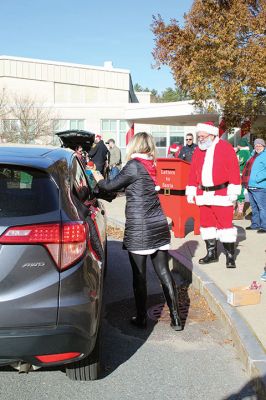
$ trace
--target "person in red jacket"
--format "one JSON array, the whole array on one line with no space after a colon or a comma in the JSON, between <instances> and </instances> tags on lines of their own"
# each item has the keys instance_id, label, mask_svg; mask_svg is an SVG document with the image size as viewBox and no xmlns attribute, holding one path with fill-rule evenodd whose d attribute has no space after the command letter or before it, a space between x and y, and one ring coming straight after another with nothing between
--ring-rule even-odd
<instances>
[{"instance_id":1,"label":"person in red jacket","mask_svg":"<svg viewBox=\"0 0 266 400\"><path fill-rule=\"evenodd\" d=\"M177 143L173 143L173 144L169 146L167 156L169 158L178 158L180 152L183 146L178 142Z\"/></svg>"},{"instance_id":2,"label":"person in red jacket","mask_svg":"<svg viewBox=\"0 0 266 400\"><path fill-rule=\"evenodd\" d=\"M211 122L197 124L196 130L198 141L198 146L195 150L192 159L188 185L186 188L187 201L190 203L196 203L200 208L200 230L202 238L206 242L207 255L199 260L200 265L218 261L217 244L218 238L223 244L226 255L226 268L235 268L235 245L237 234L237 230L233 225L232 221L233 219L234 203L241 192L240 172L237 157L231 144L218 138L219 129Z\"/></svg>"}]
</instances>

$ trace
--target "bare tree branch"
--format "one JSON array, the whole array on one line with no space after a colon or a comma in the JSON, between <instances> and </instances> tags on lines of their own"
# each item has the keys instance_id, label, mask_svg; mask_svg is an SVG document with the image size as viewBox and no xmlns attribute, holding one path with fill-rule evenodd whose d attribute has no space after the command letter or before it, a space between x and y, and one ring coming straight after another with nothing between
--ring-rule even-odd
<instances>
[{"instance_id":1,"label":"bare tree branch","mask_svg":"<svg viewBox=\"0 0 266 400\"><path fill-rule=\"evenodd\" d=\"M30 143L40 143L47 144L52 143L53 137L53 130L54 120L59 118L58 117L53 108L48 106L43 102L32 97L28 96L8 95L8 104L6 104L6 111L4 115L5 118L1 117L2 121L1 137L3 141L9 142Z\"/></svg>"}]
</instances>

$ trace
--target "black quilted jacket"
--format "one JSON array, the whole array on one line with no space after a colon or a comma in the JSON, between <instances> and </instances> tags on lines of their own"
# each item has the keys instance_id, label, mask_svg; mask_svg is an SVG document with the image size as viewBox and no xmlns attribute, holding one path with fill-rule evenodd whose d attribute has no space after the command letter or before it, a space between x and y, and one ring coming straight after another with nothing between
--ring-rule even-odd
<instances>
[{"instance_id":1,"label":"black quilted jacket","mask_svg":"<svg viewBox=\"0 0 266 400\"><path fill-rule=\"evenodd\" d=\"M158 195L155 189L154 183L143 165L138 161L133 159L129 161L116 177L112 180L101 180L98 184L101 190L109 191L117 191L125 187L126 201L126 221L123 247L130 251L145 250L157 248L166 244L170 243L170 234L166 218L162 211Z\"/></svg>"}]
</instances>

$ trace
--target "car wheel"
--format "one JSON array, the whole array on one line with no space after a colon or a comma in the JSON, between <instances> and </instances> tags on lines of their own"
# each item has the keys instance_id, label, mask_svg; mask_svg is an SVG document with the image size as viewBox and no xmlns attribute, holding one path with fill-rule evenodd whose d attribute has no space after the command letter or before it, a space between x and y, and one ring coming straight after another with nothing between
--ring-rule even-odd
<instances>
[{"instance_id":1,"label":"car wheel","mask_svg":"<svg viewBox=\"0 0 266 400\"><path fill-rule=\"evenodd\" d=\"M107 237L105 242L104 257L104 279L106 278L107 270L107 262L108 250Z\"/></svg>"},{"instance_id":2,"label":"car wheel","mask_svg":"<svg viewBox=\"0 0 266 400\"><path fill-rule=\"evenodd\" d=\"M70 364L66 366L65 371L68 378L72 380L79 381L87 381L96 380L99 378L100 368L100 330L98 329L97 337L94 348L91 354L79 361Z\"/></svg>"}]
</instances>

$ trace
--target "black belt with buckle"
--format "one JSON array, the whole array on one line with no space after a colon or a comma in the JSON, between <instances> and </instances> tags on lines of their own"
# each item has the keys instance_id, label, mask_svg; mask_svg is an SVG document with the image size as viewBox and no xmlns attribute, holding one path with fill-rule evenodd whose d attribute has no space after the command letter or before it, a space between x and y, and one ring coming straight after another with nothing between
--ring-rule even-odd
<instances>
[{"instance_id":1,"label":"black belt with buckle","mask_svg":"<svg viewBox=\"0 0 266 400\"><path fill-rule=\"evenodd\" d=\"M167 188L163 188L165 189L161 189L157 192L160 194L167 195L172 195L185 196L185 190L178 190Z\"/></svg>"},{"instance_id":2,"label":"black belt with buckle","mask_svg":"<svg viewBox=\"0 0 266 400\"><path fill-rule=\"evenodd\" d=\"M211 186L207 186L199 185L198 188L204 191L214 191L228 187L229 183L230 182L227 182L223 183L219 185Z\"/></svg>"}]
</instances>

